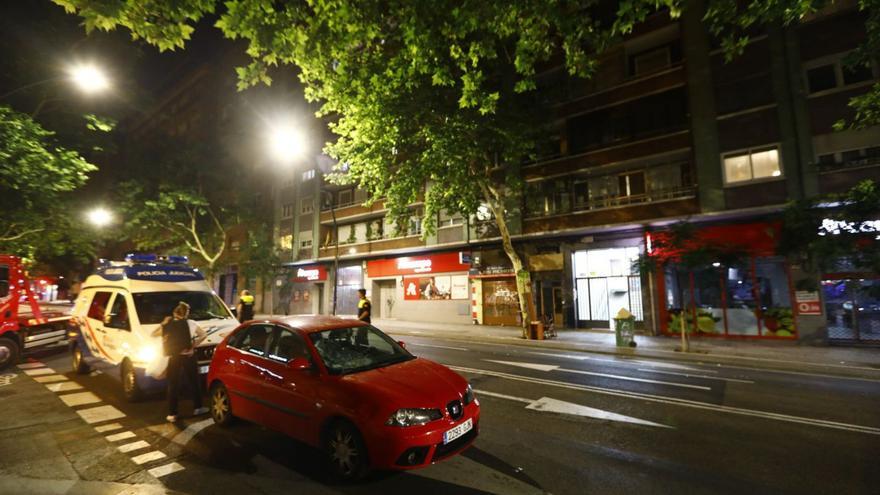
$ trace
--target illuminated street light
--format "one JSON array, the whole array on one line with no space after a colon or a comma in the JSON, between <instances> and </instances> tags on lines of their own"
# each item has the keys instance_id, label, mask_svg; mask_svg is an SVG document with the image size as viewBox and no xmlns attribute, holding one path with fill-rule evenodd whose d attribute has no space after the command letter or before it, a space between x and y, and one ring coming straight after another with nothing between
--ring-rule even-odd
<instances>
[{"instance_id":1,"label":"illuminated street light","mask_svg":"<svg viewBox=\"0 0 880 495\"><path fill-rule=\"evenodd\" d=\"M108 210L102 207L98 207L91 210L87 213L87 219L93 226L98 227L103 227L112 223L113 219L113 214Z\"/></svg>"},{"instance_id":2,"label":"illuminated street light","mask_svg":"<svg viewBox=\"0 0 880 495\"><path fill-rule=\"evenodd\" d=\"M110 85L109 79L106 76L100 69L93 65L78 65L71 68L69 72L71 79L81 90L87 93L94 93L106 90Z\"/></svg>"},{"instance_id":3,"label":"illuminated street light","mask_svg":"<svg viewBox=\"0 0 880 495\"><path fill-rule=\"evenodd\" d=\"M280 162L287 164L302 156L305 148L305 139L302 132L290 124L284 124L271 128L268 139L269 150L273 157Z\"/></svg>"}]
</instances>

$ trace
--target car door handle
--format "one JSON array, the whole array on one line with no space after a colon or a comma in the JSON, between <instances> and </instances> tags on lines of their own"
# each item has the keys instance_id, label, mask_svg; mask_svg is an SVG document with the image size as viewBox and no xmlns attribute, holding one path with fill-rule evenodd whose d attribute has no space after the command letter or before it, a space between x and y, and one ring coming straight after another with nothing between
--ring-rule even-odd
<instances>
[{"instance_id":1,"label":"car door handle","mask_svg":"<svg viewBox=\"0 0 880 495\"><path fill-rule=\"evenodd\" d=\"M96 331L97 331L101 333L105 333L107 332L103 329L105 328L100 327L96 327Z\"/></svg>"}]
</instances>

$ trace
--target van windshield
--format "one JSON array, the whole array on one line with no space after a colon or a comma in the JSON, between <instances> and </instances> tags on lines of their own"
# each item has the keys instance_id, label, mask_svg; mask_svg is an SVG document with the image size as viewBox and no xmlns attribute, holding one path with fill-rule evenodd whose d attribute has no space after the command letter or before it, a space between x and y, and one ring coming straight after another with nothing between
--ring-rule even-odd
<instances>
[{"instance_id":1,"label":"van windshield","mask_svg":"<svg viewBox=\"0 0 880 495\"><path fill-rule=\"evenodd\" d=\"M214 293L202 291L176 291L172 292L161 292L133 293L133 298L140 324L157 324L162 322L165 317L171 316L173 310L179 302L185 302L190 305L190 318L194 320L223 319L233 318L225 304Z\"/></svg>"}]
</instances>

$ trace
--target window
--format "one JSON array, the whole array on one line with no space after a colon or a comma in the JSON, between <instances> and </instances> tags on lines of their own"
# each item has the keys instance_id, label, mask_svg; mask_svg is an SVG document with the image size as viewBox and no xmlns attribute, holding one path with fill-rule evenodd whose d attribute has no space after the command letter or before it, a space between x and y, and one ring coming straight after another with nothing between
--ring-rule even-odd
<instances>
[{"instance_id":1,"label":"window","mask_svg":"<svg viewBox=\"0 0 880 495\"><path fill-rule=\"evenodd\" d=\"M309 337L315 346L330 374L339 375L364 371L414 359L412 355L402 348L392 339L377 329L371 326L360 326L362 327L343 328L311 333Z\"/></svg>"},{"instance_id":2,"label":"window","mask_svg":"<svg viewBox=\"0 0 880 495\"><path fill-rule=\"evenodd\" d=\"M314 212L313 198L311 196L301 199L300 204L300 214L310 214Z\"/></svg>"},{"instance_id":3,"label":"window","mask_svg":"<svg viewBox=\"0 0 880 495\"><path fill-rule=\"evenodd\" d=\"M110 292L101 291L94 294L91 304L87 313L87 317L93 319L103 321L104 315L112 293Z\"/></svg>"},{"instance_id":4,"label":"window","mask_svg":"<svg viewBox=\"0 0 880 495\"><path fill-rule=\"evenodd\" d=\"M246 352L262 356L266 356L266 344L272 328L266 325L252 325L235 335L235 337L229 341L228 345Z\"/></svg>"},{"instance_id":5,"label":"window","mask_svg":"<svg viewBox=\"0 0 880 495\"><path fill-rule=\"evenodd\" d=\"M351 204L353 196L353 190L347 190L339 191L337 197L338 201L337 202L337 206L341 207L342 206L347 206Z\"/></svg>"},{"instance_id":6,"label":"window","mask_svg":"<svg viewBox=\"0 0 880 495\"><path fill-rule=\"evenodd\" d=\"M282 218L291 218L293 215L293 204L291 203L287 203L282 206Z\"/></svg>"},{"instance_id":7,"label":"window","mask_svg":"<svg viewBox=\"0 0 880 495\"><path fill-rule=\"evenodd\" d=\"M313 242L313 238L312 231L303 231L299 233L299 245L300 249L307 249L312 247Z\"/></svg>"},{"instance_id":8,"label":"window","mask_svg":"<svg viewBox=\"0 0 880 495\"><path fill-rule=\"evenodd\" d=\"M670 51L669 46L663 46L658 48L635 55L631 57L631 66L633 75L641 75L657 71L670 66L671 62Z\"/></svg>"},{"instance_id":9,"label":"window","mask_svg":"<svg viewBox=\"0 0 880 495\"><path fill-rule=\"evenodd\" d=\"M313 179L315 176L315 169L313 169L303 172L302 177L302 181L304 182Z\"/></svg>"},{"instance_id":10,"label":"window","mask_svg":"<svg viewBox=\"0 0 880 495\"><path fill-rule=\"evenodd\" d=\"M778 149L774 147L767 149L760 149L727 155L723 158L725 179L726 183L736 183L782 176L782 171L780 165Z\"/></svg>"},{"instance_id":11,"label":"window","mask_svg":"<svg viewBox=\"0 0 880 495\"><path fill-rule=\"evenodd\" d=\"M843 53L821 59L807 64L805 68L807 89L809 94L812 94L837 88L861 83L875 79L875 67L871 65L863 65L851 66L843 63L847 54Z\"/></svg>"},{"instance_id":12,"label":"window","mask_svg":"<svg viewBox=\"0 0 880 495\"><path fill-rule=\"evenodd\" d=\"M618 187L621 196L633 196L644 195L646 191L645 175L643 171L629 173L618 176Z\"/></svg>"},{"instance_id":13,"label":"window","mask_svg":"<svg viewBox=\"0 0 880 495\"><path fill-rule=\"evenodd\" d=\"M295 358L305 358L311 360L308 350L302 337L286 329L279 328L270 345L268 357L271 359L286 363Z\"/></svg>"},{"instance_id":14,"label":"window","mask_svg":"<svg viewBox=\"0 0 880 495\"><path fill-rule=\"evenodd\" d=\"M109 314L109 320L106 326L113 328L125 330L130 330L130 328L127 303L124 295L118 293L115 298Z\"/></svg>"},{"instance_id":15,"label":"window","mask_svg":"<svg viewBox=\"0 0 880 495\"><path fill-rule=\"evenodd\" d=\"M280 236L279 241L280 248L283 250L288 250L292 249L293 241L293 234L288 234Z\"/></svg>"}]
</instances>

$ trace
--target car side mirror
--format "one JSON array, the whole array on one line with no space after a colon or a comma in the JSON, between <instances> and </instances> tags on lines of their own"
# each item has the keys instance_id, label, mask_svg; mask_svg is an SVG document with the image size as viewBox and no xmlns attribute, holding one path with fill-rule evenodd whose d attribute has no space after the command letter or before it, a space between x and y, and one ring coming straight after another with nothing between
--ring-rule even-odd
<instances>
[{"instance_id":1,"label":"car side mirror","mask_svg":"<svg viewBox=\"0 0 880 495\"><path fill-rule=\"evenodd\" d=\"M402 348L406 349L406 345L404 341L399 341L397 342Z\"/></svg>"},{"instance_id":2,"label":"car side mirror","mask_svg":"<svg viewBox=\"0 0 880 495\"><path fill-rule=\"evenodd\" d=\"M293 359L288 362L288 367L292 370L307 370L311 368L311 364L308 359L302 357L298 357Z\"/></svg>"}]
</instances>

